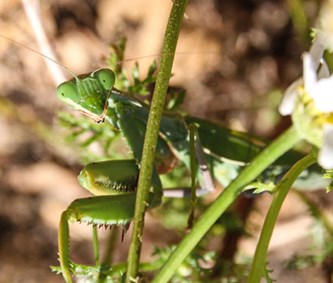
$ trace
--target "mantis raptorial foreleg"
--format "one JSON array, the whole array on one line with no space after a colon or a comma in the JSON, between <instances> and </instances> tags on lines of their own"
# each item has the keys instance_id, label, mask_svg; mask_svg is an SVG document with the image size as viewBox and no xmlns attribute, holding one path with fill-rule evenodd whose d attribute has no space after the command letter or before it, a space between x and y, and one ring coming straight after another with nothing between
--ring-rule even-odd
<instances>
[{"instance_id":1,"label":"mantis raptorial foreleg","mask_svg":"<svg viewBox=\"0 0 333 283\"><path fill-rule=\"evenodd\" d=\"M70 240L68 222L75 221L85 222L97 226L102 226L106 227L117 226L123 227L123 233L126 232L134 214L135 200L136 195L135 190L139 170L134 160L113 160L109 161L88 164L81 172L79 178L81 184L93 193L114 193L117 189L117 195L103 195L80 199L75 200L62 214L59 229L59 255L62 272L66 282L71 282L71 264L69 254L69 238ZM149 204L149 209L160 204L160 197L153 193L150 193ZM99 262L96 250L99 249L95 247L95 253L96 261ZM97 241L95 238L95 245Z\"/></svg>"},{"instance_id":2,"label":"mantis raptorial foreleg","mask_svg":"<svg viewBox=\"0 0 333 283\"><path fill-rule=\"evenodd\" d=\"M123 227L123 234L127 230L134 214L135 201L136 195L135 191L139 170L134 160L115 160L88 164L81 172L79 178L81 184L90 191L95 193L101 191L103 195L74 200L62 214L59 227L59 235L58 240L60 265L66 282L71 282L71 268L69 239L70 239L68 222L75 221L85 222L99 227L102 226L106 227L117 226ZM154 193L150 193L149 200L149 209L160 204L160 198L155 197ZM110 195L105 195L108 191Z\"/></svg>"}]
</instances>

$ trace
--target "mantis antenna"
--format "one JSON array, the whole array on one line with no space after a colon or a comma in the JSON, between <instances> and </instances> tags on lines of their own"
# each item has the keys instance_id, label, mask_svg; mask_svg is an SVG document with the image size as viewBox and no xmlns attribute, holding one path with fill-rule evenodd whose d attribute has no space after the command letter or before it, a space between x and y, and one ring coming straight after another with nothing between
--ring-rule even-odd
<instances>
[{"instance_id":1,"label":"mantis antenna","mask_svg":"<svg viewBox=\"0 0 333 283\"><path fill-rule=\"evenodd\" d=\"M76 79L78 79L76 74L70 70L70 69L60 62L59 62L44 54L25 45L24 44L17 41L4 35L0 34L0 38L1 37L17 45L27 49L32 52L41 56L60 66L65 70L72 76Z\"/></svg>"},{"instance_id":2,"label":"mantis antenna","mask_svg":"<svg viewBox=\"0 0 333 283\"><path fill-rule=\"evenodd\" d=\"M177 51L177 52L157 53L143 56L135 57L128 59L124 59L119 62L120 63L124 63L130 61L142 59L145 59L153 57L161 57L163 53L164 54L171 56L172 55L178 55L176 56L183 55L204 55L215 54L219 54L219 52L217 51L208 51L196 52L198 51L193 52L181 51Z\"/></svg>"},{"instance_id":3,"label":"mantis antenna","mask_svg":"<svg viewBox=\"0 0 333 283\"><path fill-rule=\"evenodd\" d=\"M78 79L77 75L66 66L60 62L40 52L13 39L2 34L0 34L0 37L5 39L17 45L27 49L32 52L43 57L43 58L47 59L61 67L68 73L77 80L79 80ZM191 55L214 54L219 53L216 51L205 51L201 52L182 52L170 53L170 55ZM152 54L150 55L136 57L128 59L121 60L118 64L127 62L140 59L144 59L148 58L161 56L161 54Z\"/></svg>"}]
</instances>

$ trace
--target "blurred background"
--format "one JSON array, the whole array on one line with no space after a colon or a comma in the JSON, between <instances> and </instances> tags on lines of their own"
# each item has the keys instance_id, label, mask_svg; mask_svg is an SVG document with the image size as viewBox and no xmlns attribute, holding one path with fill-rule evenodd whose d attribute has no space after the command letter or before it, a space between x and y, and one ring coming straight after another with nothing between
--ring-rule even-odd
<instances>
[{"instance_id":1,"label":"blurred background","mask_svg":"<svg viewBox=\"0 0 333 283\"><path fill-rule=\"evenodd\" d=\"M191 0L188 4L176 54L171 85L185 88L187 94L183 108L192 115L220 121L231 127L270 139L275 137L291 124L288 118L281 118L277 113L277 107L285 88L302 74L301 54L310 47L310 29L317 24L322 1L310 0L245 0L203 1ZM58 110L72 111L57 100L54 78L47 68L43 57L5 38L0 37L0 265L0 282L62 282L62 277L50 272L49 265L57 265L57 231L60 214L73 199L88 195L79 185L76 178L82 166L80 150L65 142L65 130L58 124L57 115ZM159 58L166 23L172 3L172 0L134 0L130 1L112 0L89 1L67 0L54 1L48 0L39 2L41 19L49 41L59 61L76 74L86 73L106 65L106 59L109 55L109 47L123 37L127 38L124 66L130 71L137 60L143 75L152 61ZM329 282L332 266L326 262L302 269L287 269L286 260L296 254L306 250L312 242L311 233L314 223L306 207L296 194L291 193L287 198L272 240L269 260L274 271L272 276L279 282ZM34 29L28 20L21 1L0 1L0 34L35 50L39 50L34 34ZM252 256L263 219L272 197L268 195L262 195L255 199L246 226L247 232L252 236L240 238L238 252L244 256ZM149 259L153 245L160 246L178 242L182 233L172 231L148 215L143 259ZM73 225L73 252L76 259L81 261L91 257L90 246L90 230L82 225ZM323 190L308 194L324 211L329 209L331 196ZM116 261L126 261L129 236L127 236L114 257Z\"/></svg>"}]
</instances>

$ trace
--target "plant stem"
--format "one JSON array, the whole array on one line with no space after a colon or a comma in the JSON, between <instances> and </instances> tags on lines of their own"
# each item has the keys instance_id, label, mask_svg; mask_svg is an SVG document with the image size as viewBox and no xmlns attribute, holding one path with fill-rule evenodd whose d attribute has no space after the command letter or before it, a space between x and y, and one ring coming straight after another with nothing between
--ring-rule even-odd
<instances>
[{"instance_id":1,"label":"plant stem","mask_svg":"<svg viewBox=\"0 0 333 283\"><path fill-rule=\"evenodd\" d=\"M95 225L92 230L93 236L92 234L93 242L93 246L94 258L96 266L100 265L99 252L99 248L98 233L97 228Z\"/></svg>"},{"instance_id":2,"label":"plant stem","mask_svg":"<svg viewBox=\"0 0 333 283\"><path fill-rule=\"evenodd\" d=\"M142 243L142 239L145 211L147 207L147 203L152 177L156 147L162 115L164 107L166 94L170 79L172 66L181 24L182 20L188 0L174 0L172 9L169 18L165 34L159 71L157 75L156 84L151 105L147 126L143 149L136 202L132 236L129 250L128 263L128 267L126 277L126 282L137 282L138 269Z\"/></svg>"},{"instance_id":3,"label":"plant stem","mask_svg":"<svg viewBox=\"0 0 333 283\"><path fill-rule=\"evenodd\" d=\"M254 159L248 166L244 168L236 179L229 185L203 214L193 227L191 232L182 240L176 249L171 255L168 260L152 282L153 283L157 283L168 282L176 270L207 232L216 221L235 199L245 186L251 182L254 179L279 157L296 145L301 139L295 129L291 127L278 138L274 141L258 155Z\"/></svg>"},{"instance_id":4,"label":"plant stem","mask_svg":"<svg viewBox=\"0 0 333 283\"><path fill-rule=\"evenodd\" d=\"M276 193L275 193L264 223L254 257L252 264L249 278L248 282L255 283L259 282L264 274L266 263L266 259L268 247L279 212L290 188L297 178L306 168L310 166L316 162L316 155L311 153L294 164L292 168L287 172L283 178L276 187Z\"/></svg>"}]
</instances>

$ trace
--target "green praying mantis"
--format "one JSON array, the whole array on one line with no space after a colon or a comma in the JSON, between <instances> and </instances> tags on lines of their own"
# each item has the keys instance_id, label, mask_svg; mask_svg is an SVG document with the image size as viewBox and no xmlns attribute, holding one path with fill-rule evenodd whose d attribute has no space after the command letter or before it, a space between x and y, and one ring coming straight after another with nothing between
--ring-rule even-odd
<instances>
[{"instance_id":1,"label":"green praying mantis","mask_svg":"<svg viewBox=\"0 0 333 283\"><path fill-rule=\"evenodd\" d=\"M135 191L139 172L143 143L150 106L114 88L115 78L114 72L108 69L100 69L89 74L79 76L61 84L57 90L57 94L60 99L89 117L98 123L104 122L109 123L117 130L121 132L133 154L134 159L118 160L112 160L92 163L85 166L78 177L81 185L97 196L74 200L62 214L59 229L59 253L61 270L66 282L72 282L72 276L71 269L74 263L70 261L69 244L69 221L79 221L101 226L122 226L125 232L133 218L136 193ZM197 129L197 144L195 154L201 170L201 184L208 187L198 191L201 194L214 189L210 177L210 171L219 182L225 186L237 175L242 166L246 165L266 144L261 140L226 128L220 124L197 118L172 112L165 112L161 122L160 131L156 153L156 159L148 205L149 209L158 206L161 202L162 196L179 196L186 195L186 191L167 190L163 191L159 175L165 168L172 169L173 158L183 161L189 169L191 156L189 140L189 125L194 125ZM282 157L264 173L268 176L276 176L280 174L303 155L298 152L292 151ZM304 188L310 186L320 178L320 169L314 167L299 179L296 186ZM209 170L206 164L211 165Z\"/></svg>"}]
</instances>

